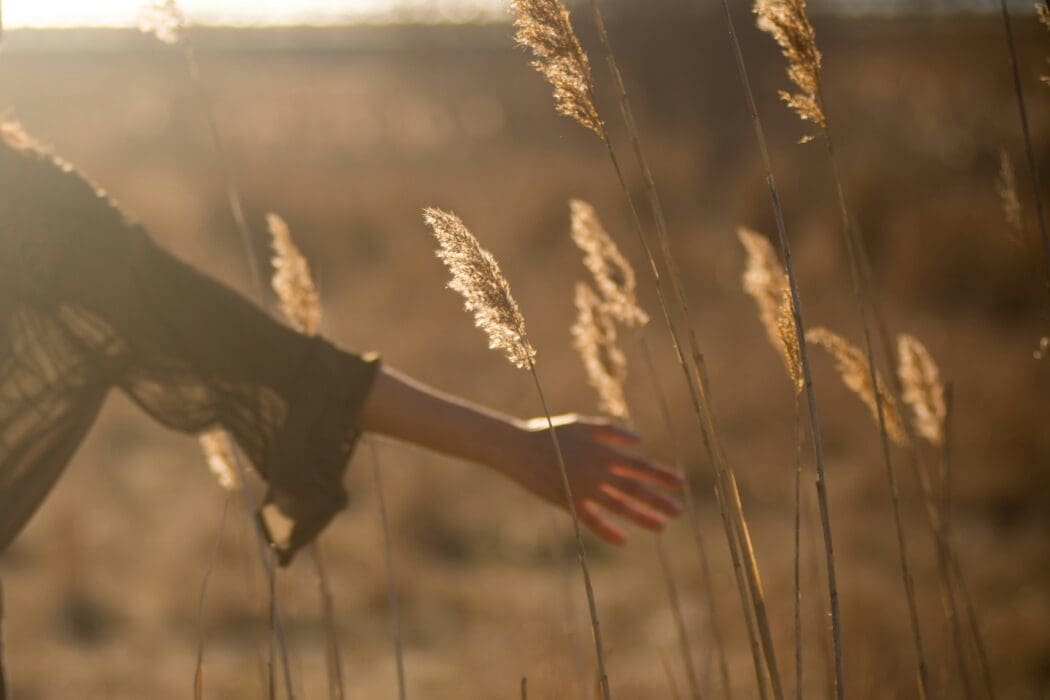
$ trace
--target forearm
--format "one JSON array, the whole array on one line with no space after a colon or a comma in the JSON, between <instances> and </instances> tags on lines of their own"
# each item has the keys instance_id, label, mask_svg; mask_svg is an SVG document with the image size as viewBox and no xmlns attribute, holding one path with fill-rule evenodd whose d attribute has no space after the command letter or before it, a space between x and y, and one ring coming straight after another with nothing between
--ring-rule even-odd
<instances>
[{"instance_id":1,"label":"forearm","mask_svg":"<svg viewBox=\"0 0 1050 700\"><path fill-rule=\"evenodd\" d=\"M406 441L448 455L491 466L499 465L501 453L522 439L523 423L511 417L444 393L414 380L385 365L376 378L361 415L361 429Z\"/></svg>"}]
</instances>

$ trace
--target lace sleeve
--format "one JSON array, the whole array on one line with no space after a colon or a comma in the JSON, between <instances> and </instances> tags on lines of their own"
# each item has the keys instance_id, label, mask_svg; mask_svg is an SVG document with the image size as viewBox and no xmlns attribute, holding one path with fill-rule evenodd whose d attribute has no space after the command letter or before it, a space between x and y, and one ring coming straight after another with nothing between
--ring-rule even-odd
<instances>
[{"instance_id":1,"label":"lace sleeve","mask_svg":"<svg viewBox=\"0 0 1050 700\"><path fill-rule=\"evenodd\" d=\"M89 427L108 388L118 387L154 418L173 429L195 433L219 426L229 430L269 487L264 510L275 505L289 527L281 536L271 529L271 541L283 563L316 535L347 502L341 479L358 434L358 417L378 366L378 358L344 352L324 339L305 337L283 326L248 301L157 247L141 228L127 221L118 209L69 168L33 148L0 144L0 182L4 185L0 211L0 264L4 279L0 315L0 547L6 545L42 499Z\"/></svg>"}]
</instances>

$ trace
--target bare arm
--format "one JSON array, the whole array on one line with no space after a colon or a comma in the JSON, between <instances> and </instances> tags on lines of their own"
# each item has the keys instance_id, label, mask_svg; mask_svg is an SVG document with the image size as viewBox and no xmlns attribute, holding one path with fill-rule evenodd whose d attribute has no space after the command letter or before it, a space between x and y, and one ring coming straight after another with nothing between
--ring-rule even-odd
<instances>
[{"instance_id":1,"label":"bare arm","mask_svg":"<svg viewBox=\"0 0 1050 700\"><path fill-rule=\"evenodd\" d=\"M543 499L565 509L567 504L545 418L522 421L428 387L390 368L382 368L361 413L361 429L400 439L449 455L489 466ZM564 415L553 419L564 454L573 496L582 522L608 543L623 544L627 535L607 518L610 511L654 532L662 529L668 516L676 516L681 510L677 501L656 488L678 489L683 481L676 471L650 462L626 448L638 442L638 436L605 420Z\"/></svg>"}]
</instances>

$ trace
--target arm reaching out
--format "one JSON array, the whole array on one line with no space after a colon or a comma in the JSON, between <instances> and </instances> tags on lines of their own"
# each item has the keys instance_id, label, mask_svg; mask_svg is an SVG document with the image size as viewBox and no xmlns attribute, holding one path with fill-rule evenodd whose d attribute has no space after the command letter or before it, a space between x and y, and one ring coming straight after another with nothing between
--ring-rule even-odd
<instances>
[{"instance_id":1,"label":"arm reaching out","mask_svg":"<svg viewBox=\"0 0 1050 700\"><path fill-rule=\"evenodd\" d=\"M378 374L360 416L360 429L400 439L449 455L489 466L543 499L564 509L568 508L545 418L522 421L440 392L385 366ZM668 517L678 516L681 508L677 500L656 488L677 489L682 485L682 476L675 471L648 461L628 449L640 440L636 435L605 420L564 415L552 419L563 450L571 488L581 521L605 542L623 544L628 536L608 518L610 512L656 532L663 528Z\"/></svg>"}]
</instances>

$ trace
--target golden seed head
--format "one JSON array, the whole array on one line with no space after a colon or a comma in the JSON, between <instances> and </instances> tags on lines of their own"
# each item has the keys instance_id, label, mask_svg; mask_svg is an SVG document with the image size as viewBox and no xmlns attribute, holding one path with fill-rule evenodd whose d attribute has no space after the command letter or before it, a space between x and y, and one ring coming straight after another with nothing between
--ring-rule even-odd
<instances>
[{"instance_id":1,"label":"golden seed head","mask_svg":"<svg viewBox=\"0 0 1050 700\"><path fill-rule=\"evenodd\" d=\"M765 236L745 227L739 227L737 235L748 256L742 279L743 289L756 303L760 320L772 345L782 357L787 373L797 394L802 391L803 383L799 346L788 279L770 242Z\"/></svg>"},{"instance_id":2,"label":"golden seed head","mask_svg":"<svg viewBox=\"0 0 1050 700\"><path fill-rule=\"evenodd\" d=\"M198 438L209 468L217 479L221 487L228 491L235 491L240 488L241 483L236 466L235 448L228 434L222 430L212 430L202 434Z\"/></svg>"},{"instance_id":3,"label":"golden seed head","mask_svg":"<svg viewBox=\"0 0 1050 700\"><path fill-rule=\"evenodd\" d=\"M274 252L272 260L274 271L271 280L272 287L279 300L281 310L291 325L299 332L308 335L315 335L318 331L321 319L321 309L318 292L312 278L308 262L296 245L285 221L278 214L268 213L266 219Z\"/></svg>"},{"instance_id":4,"label":"golden seed head","mask_svg":"<svg viewBox=\"0 0 1050 700\"><path fill-rule=\"evenodd\" d=\"M173 45L178 43L182 40L185 27L185 17L176 0L159 0L148 3L141 8L139 14L139 30L151 34L164 44Z\"/></svg>"},{"instance_id":5,"label":"golden seed head","mask_svg":"<svg viewBox=\"0 0 1050 700\"><path fill-rule=\"evenodd\" d=\"M439 245L437 256L448 268L452 277L448 286L464 298L466 309L473 314L476 326L488 335L490 348L503 352L512 364L520 368L531 368L535 362L536 352L527 339L524 319L495 258L483 248L458 217L451 213L428 207L424 212L424 220L432 230Z\"/></svg>"},{"instance_id":6,"label":"golden seed head","mask_svg":"<svg viewBox=\"0 0 1050 700\"><path fill-rule=\"evenodd\" d=\"M921 342L911 335L901 334L898 338L898 373L902 386L902 401L911 407L914 414L913 424L917 433L937 447L944 444L944 423L946 416L946 406L943 386L937 366L929 352Z\"/></svg>"},{"instance_id":7,"label":"golden seed head","mask_svg":"<svg viewBox=\"0 0 1050 700\"><path fill-rule=\"evenodd\" d=\"M759 29L770 34L781 48L782 53L788 62L787 75L799 90L795 93L780 91L781 99L802 119L816 124L823 130L827 125L819 95L820 70L822 57L816 45L815 32L808 18L805 0L755 0L754 10ZM803 137L802 142L811 140L813 135Z\"/></svg>"},{"instance_id":8,"label":"golden seed head","mask_svg":"<svg viewBox=\"0 0 1050 700\"><path fill-rule=\"evenodd\" d=\"M639 328L649 323L649 316L641 307L637 299L637 284L634 269L615 244L602 225L593 206L581 200L573 199L570 203L572 240L584 253L584 264L592 275L605 304L605 312L629 328Z\"/></svg>"},{"instance_id":9,"label":"golden seed head","mask_svg":"<svg viewBox=\"0 0 1050 700\"><path fill-rule=\"evenodd\" d=\"M1017 183L1015 171L1007 150L1003 147L1000 151L1000 167L999 174L996 184L996 189L1001 202L1004 218L1010 229L1015 243L1023 245L1024 226L1023 221L1023 209L1017 189Z\"/></svg>"},{"instance_id":10,"label":"golden seed head","mask_svg":"<svg viewBox=\"0 0 1050 700\"><path fill-rule=\"evenodd\" d=\"M868 408L877 424L878 415L876 388L872 386L870 366L865 353L838 335L825 328L817 327L806 332L806 340L822 347L832 355L836 362L836 368L845 385L859 397ZM880 374L875 372L878 394L882 399L883 415L888 436L899 446L905 446L909 443L898 408L891 394L887 392L885 384Z\"/></svg>"},{"instance_id":11,"label":"golden seed head","mask_svg":"<svg viewBox=\"0 0 1050 700\"><path fill-rule=\"evenodd\" d=\"M607 312L607 306L594 290L586 284L578 282L575 293L575 305L577 309L577 319L572 327L573 345L582 358L590 385L598 392L601 410L624 421L630 421L630 416L625 394L627 371L626 357L617 344L617 335L615 325Z\"/></svg>"},{"instance_id":12,"label":"golden seed head","mask_svg":"<svg viewBox=\"0 0 1050 700\"><path fill-rule=\"evenodd\" d=\"M558 113L571 118L607 141L606 128L593 101L593 80L589 62L572 27L570 13L561 0L512 0L511 6L516 32L515 39L519 45L530 50L535 57L532 66L544 76L554 89L555 106Z\"/></svg>"}]
</instances>

